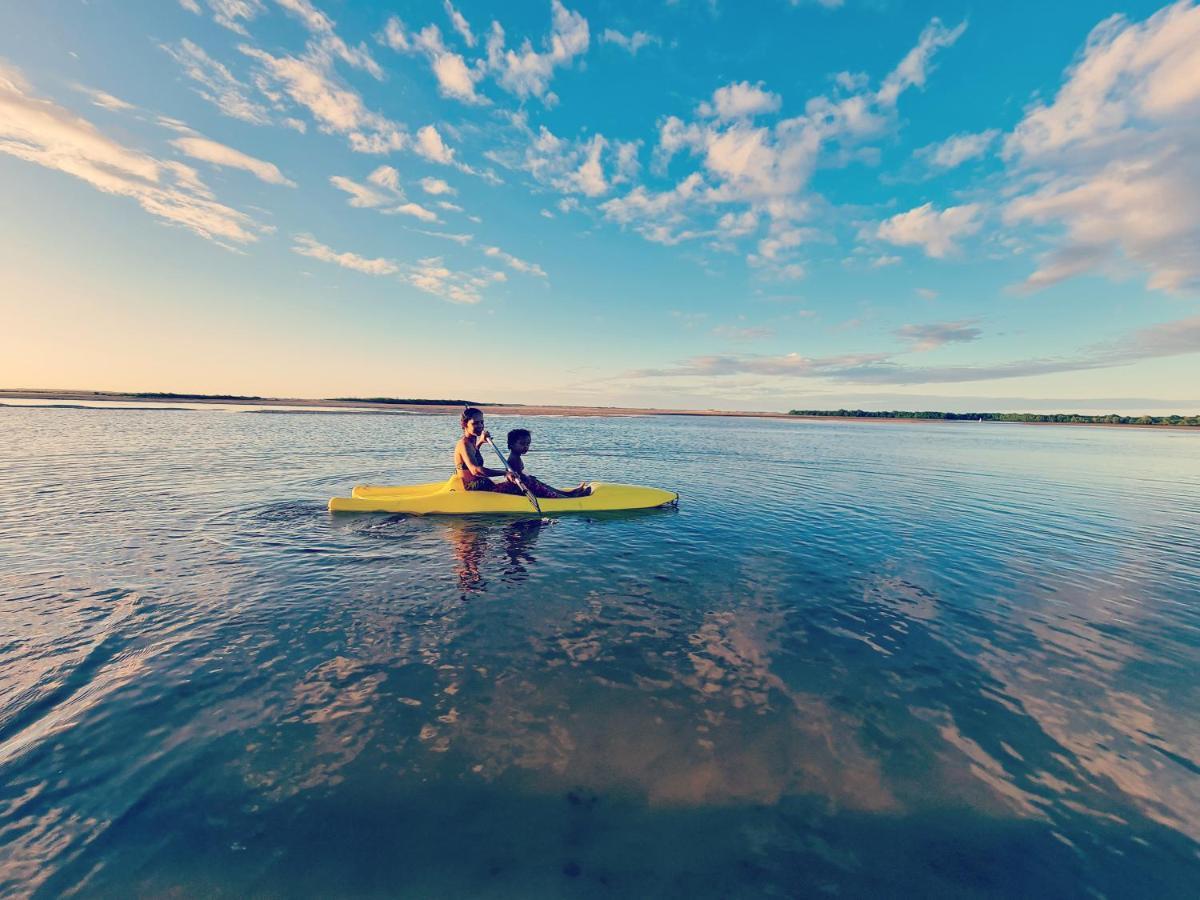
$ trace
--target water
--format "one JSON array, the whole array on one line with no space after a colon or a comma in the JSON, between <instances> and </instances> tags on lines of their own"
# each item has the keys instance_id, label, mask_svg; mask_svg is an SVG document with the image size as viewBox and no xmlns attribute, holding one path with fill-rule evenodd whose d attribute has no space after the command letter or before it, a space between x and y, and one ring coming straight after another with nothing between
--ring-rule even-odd
<instances>
[{"instance_id":1,"label":"water","mask_svg":"<svg viewBox=\"0 0 1200 900\"><path fill-rule=\"evenodd\" d=\"M855 424L702 418L534 419L530 469L550 481L621 480L680 490L680 509L557 519L549 526L505 520L328 515L324 502L357 482L412 483L445 477L458 423L446 417L8 408L0 417L0 893L13 895L538 897L703 896L1196 896L1200 861L1200 435L1170 431L962 424ZM499 434L518 420L489 418Z\"/></svg>"}]
</instances>

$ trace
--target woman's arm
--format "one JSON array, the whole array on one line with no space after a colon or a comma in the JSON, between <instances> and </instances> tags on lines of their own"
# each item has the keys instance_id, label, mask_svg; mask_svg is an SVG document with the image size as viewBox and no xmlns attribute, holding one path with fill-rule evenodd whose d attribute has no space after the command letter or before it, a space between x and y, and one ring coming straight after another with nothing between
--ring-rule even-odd
<instances>
[{"instance_id":1,"label":"woman's arm","mask_svg":"<svg viewBox=\"0 0 1200 900\"><path fill-rule=\"evenodd\" d=\"M465 437L456 444L455 457L456 467L466 468L471 474L477 477L497 477L506 475L505 470L489 469L474 461L471 453L467 452ZM475 451L478 452L478 446Z\"/></svg>"}]
</instances>

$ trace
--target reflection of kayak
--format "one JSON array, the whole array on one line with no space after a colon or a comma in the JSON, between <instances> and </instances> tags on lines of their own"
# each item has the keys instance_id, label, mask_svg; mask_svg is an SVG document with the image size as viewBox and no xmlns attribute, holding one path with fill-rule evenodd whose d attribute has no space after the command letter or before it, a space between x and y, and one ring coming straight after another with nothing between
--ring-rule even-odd
<instances>
[{"instance_id":1,"label":"reflection of kayak","mask_svg":"<svg viewBox=\"0 0 1200 900\"><path fill-rule=\"evenodd\" d=\"M459 476L453 476L448 481L409 486L355 486L352 498L331 498L328 509L335 512L382 512L415 514L533 514L532 506L524 495L510 495L484 491L464 491ZM538 499L542 510L546 514L652 508L676 504L678 493L654 488L593 481L591 494L583 497L556 499Z\"/></svg>"}]
</instances>

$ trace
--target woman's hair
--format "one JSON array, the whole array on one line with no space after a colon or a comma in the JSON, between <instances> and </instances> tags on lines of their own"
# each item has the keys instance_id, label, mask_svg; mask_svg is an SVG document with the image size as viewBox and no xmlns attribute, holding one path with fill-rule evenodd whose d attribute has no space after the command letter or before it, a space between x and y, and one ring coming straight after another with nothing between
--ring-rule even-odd
<instances>
[{"instance_id":1,"label":"woman's hair","mask_svg":"<svg viewBox=\"0 0 1200 900\"><path fill-rule=\"evenodd\" d=\"M522 428L509 430L507 437L507 445L510 450L514 449L514 444L519 440L523 438L531 438L531 434L529 430Z\"/></svg>"},{"instance_id":2,"label":"woman's hair","mask_svg":"<svg viewBox=\"0 0 1200 900\"><path fill-rule=\"evenodd\" d=\"M465 429L468 421L477 416L482 417L483 413L478 407L468 406L463 409L460 419L460 426Z\"/></svg>"}]
</instances>

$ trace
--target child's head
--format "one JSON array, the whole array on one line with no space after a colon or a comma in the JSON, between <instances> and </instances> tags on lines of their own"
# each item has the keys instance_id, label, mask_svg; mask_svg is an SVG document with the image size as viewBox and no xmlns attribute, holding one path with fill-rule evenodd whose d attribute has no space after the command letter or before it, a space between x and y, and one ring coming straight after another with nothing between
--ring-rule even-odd
<instances>
[{"instance_id":1,"label":"child's head","mask_svg":"<svg viewBox=\"0 0 1200 900\"><path fill-rule=\"evenodd\" d=\"M507 445L509 450L521 454L528 452L531 441L531 432L526 429L520 428L509 431L507 438Z\"/></svg>"},{"instance_id":2,"label":"child's head","mask_svg":"<svg viewBox=\"0 0 1200 900\"><path fill-rule=\"evenodd\" d=\"M464 432L474 434L482 434L484 427L483 412L478 408L469 406L463 409L460 419L460 423Z\"/></svg>"}]
</instances>

